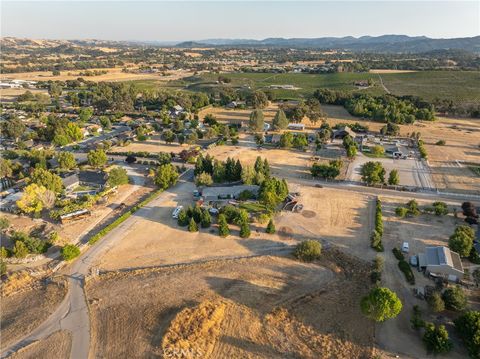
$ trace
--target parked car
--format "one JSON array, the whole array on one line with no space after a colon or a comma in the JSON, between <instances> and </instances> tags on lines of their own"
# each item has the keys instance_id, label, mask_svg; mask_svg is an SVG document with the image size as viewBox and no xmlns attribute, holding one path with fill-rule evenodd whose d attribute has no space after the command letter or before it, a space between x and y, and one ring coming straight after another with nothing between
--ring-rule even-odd
<instances>
[{"instance_id":1,"label":"parked car","mask_svg":"<svg viewBox=\"0 0 480 359\"><path fill-rule=\"evenodd\" d=\"M174 219L178 219L179 214L180 212L183 208L183 206L180 206L176 207L172 213L172 218Z\"/></svg>"},{"instance_id":2,"label":"parked car","mask_svg":"<svg viewBox=\"0 0 480 359\"><path fill-rule=\"evenodd\" d=\"M414 255L410 257L410 264L415 267L419 266L418 265L418 259L416 255Z\"/></svg>"},{"instance_id":3,"label":"parked car","mask_svg":"<svg viewBox=\"0 0 480 359\"><path fill-rule=\"evenodd\" d=\"M404 242L402 246L402 252L407 253L409 252L409 244L408 242Z\"/></svg>"}]
</instances>

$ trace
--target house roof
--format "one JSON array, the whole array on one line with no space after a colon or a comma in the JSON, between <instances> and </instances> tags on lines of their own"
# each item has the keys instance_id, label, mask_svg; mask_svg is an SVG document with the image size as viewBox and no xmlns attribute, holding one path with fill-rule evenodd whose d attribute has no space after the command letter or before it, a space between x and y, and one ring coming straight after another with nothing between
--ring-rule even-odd
<instances>
[{"instance_id":1,"label":"house roof","mask_svg":"<svg viewBox=\"0 0 480 359\"><path fill-rule=\"evenodd\" d=\"M453 268L463 271L463 268L459 254L450 250L449 248L441 246L435 247L426 247L425 251L426 263L429 266L435 266L446 265Z\"/></svg>"},{"instance_id":2,"label":"house roof","mask_svg":"<svg viewBox=\"0 0 480 359\"><path fill-rule=\"evenodd\" d=\"M78 175L79 180L83 183L87 183L95 185L99 185L103 186L106 182L106 177L107 177L105 173L101 171L81 171Z\"/></svg>"},{"instance_id":3,"label":"house roof","mask_svg":"<svg viewBox=\"0 0 480 359\"><path fill-rule=\"evenodd\" d=\"M353 138L354 138L357 136L356 132L355 132L348 126L343 126L333 132L333 136L335 137L341 134L345 133L349 135Z\"/></svg>"},{"instance_id":4,"label":"house roof","mask_svg":"<svg viewBox=\"0 0 480 359\"><path fill-rule=\"evenodd\" d=\"M216 199L220 196L225 196L229 195L233 197L237 196L242 192L246 190L250 191L256 194L258 192L259 186L255 185L238 185L236 186L209 187L204 188L202 192L202 196L206 199Z\"/></svg>"},{"instance_id":5,"label":"house roof","mask_svg":"<svg viewBox=\"0 0 480 359\"><path fill-rule=\"evenodd\" d=\"M62 178L63 185L66 187L68 187L78 183L79 182L79 178L77 174L78 173L71 173Z\"/></svg>"}]
</instances>

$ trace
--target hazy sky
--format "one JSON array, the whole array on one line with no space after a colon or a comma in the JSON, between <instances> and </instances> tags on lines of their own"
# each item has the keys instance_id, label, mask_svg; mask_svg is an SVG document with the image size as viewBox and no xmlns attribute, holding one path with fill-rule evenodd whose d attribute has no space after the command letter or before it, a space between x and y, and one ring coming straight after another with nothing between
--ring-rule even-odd
<instances>
[{"instance_id":1,"label":"hazy sky","mask_svg":"<svg viewBox=\"0 0 480 359\"><path fill-rule=\"evenodd\" d=\"M476 36L480 34L480 1L296 1L170 1L166 2L156 1L52 1L9 1L1 0L1 28L2 36L60 39L81 39L88 38L118 40L140 40L177 41L216 38L249 38L260 39L268 37L300 37L351 36L393 34L422 35L437 38Z\"/></svg>"}]
</instances>

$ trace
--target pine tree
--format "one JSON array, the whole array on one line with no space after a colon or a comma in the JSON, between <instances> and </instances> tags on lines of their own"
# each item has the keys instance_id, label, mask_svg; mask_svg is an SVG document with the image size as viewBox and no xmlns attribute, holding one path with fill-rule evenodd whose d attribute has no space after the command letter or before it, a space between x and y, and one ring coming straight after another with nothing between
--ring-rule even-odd
<instances>
[{"instance_id":1,"label":"pine tree","mask_svg":"<svg viewBox=\"0 0 480 359\"><path fill-rule=\"evenodd\" d=\"M218 218L219 231L219 235L222 237L227 237L230 233L229 228L227 223L226 218L224 214L220 214Z\"/></svg>"},{"instance_id":2,"label":"pine tree","mask_svg":"<svg viewBox=\"0 0 480 359\"><path fill-rule=\"evenodd\" d=\"M249 223L245 220L244 219L240 225L240 237L242 238L246 238L250 237L251 233Z\"/></svg>"},{"instance_id":3,"label":"pine tree","mask_svg":"<svg viewBox=\"0 0 480 359\"><path fill-rule=\"evenodd\" d=\"M273 219L269 219L271 220L269 221L266 229L266 233L273 234L275 233L276 229L274 224Z\"/></svg>"},{"instance_id":4,"label":"pine tree","mask_svg":"<svg viewBox=\"0 0 480 359\"><path fill-rule=\"evenodd\" d=\"M188 225L189 223L189 218L186 211L183 208L179 213L177 223L178 221L178 225L184 227Z\"/></svg>"},{"instance_id":5,"label":"pine tree","mask_svg":"<svg viewBox=\"0 0 480 359\"><path fill-rule=\"evenodd\" d=\"M189 232L198 232L199 228L198 230L198 226L197 224L193 218L191 218L189 223L188 228Z\"/></svg>"},{"instance_id":6,"label":"pine tree","mask_svg":"<svg viewBox=\"0 0 480 359\"><path fill-rule=\"evenodd\" d=\"M234 181L236 181L241 180L242 168L242 166L240 160L237 160L235 164L234 171Z\"/></svg>"},{"instance_id":7,"label":"pine tree","mask_svg":"<svg viewBox=\"0 0 480 359\"><path fill-rule=\"evenodd\" d=\"M255 171L258 173L264 173L264 165L262 160L260 156L257 156L254 166Z\"/></svg>"},{"instance_id":8,"label":"pine tree","mask_svg":"<svg viewBox=\"0 0 480 359\"><path fill-rule=\"evenodd\" d=\"M275 130L279 130L286 129L288 126L289 121L288 120L286 116L284 111L281 109L279 110L278 110L272 122L273 128Z\"/></svg>"},{"instance_id":9,"label":"pine tree","mask_svg":"<svg viewBox=\"0 0 480 359\"><path fill-rule=\"evenodd\" d=\"M209 212L207 212L209 211L205 209L202 211L201 222L201 227L203 228L207 228L211 226L211 217Z\"/></svg>"},{"instance_id":10,"label":"pine tree","mask_svg":"<svg viewBox=\"0 0 480 359\"><path fill-rule=\"evenodd\" d=\"M263 166L263 173L265 177L269 177L270 175L270 169L269 164L266 158L265 158Z\"/></svg>"}]
</instances>

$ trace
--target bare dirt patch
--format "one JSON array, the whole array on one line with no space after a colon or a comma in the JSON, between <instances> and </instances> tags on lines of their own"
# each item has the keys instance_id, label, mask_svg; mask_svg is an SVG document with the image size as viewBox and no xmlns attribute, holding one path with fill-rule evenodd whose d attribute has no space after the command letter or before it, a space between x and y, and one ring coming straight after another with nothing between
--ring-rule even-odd
<instances>
[{"instance_id":1,"label":"bare dirt patch","mask_svg":"<svg viewBox=\"0 0 480 359\"><path fill-rule=\"evenodd\" d=\"M283 257L265 257L226 261L218 261L175 268L106 274L87 283L87 296L97 300L91 307L92 319L92 344L91 355L95 357L112 357L145 356L171 353L181 347L192 349L193 355L179 357L206 358L237 358L241 357L270 358L296 357L309 358L359 358L370 357L373 351L373 324L365 321L360 312L358 300L369 288L365 264L339 253L326 251L323 260L317 264L307 264ZM182 342L186 338L192 338L191 343ZM133 342L127 339L133 336L137 339Z\"/></svg>"},{"instance_id":2,"label":"bare dirt patch","mask_svg":"<svg viewBox=\"0 0 480 359\"><path fill-rule=\"evenodd\" d=\"M35 342L28 346L13 354L10 358L15 359L24 359L45 358L66 359L70 358L71 344L71 334L67 331L57 331L46 338L40 341Z\"/></svg>"},{"instance_id":3,"label":"bare dirt patch","mask_svg":"<svg viewBox=\"0 0 480 359\"><path fill-rule=\"evenodd\" d=\"M178 153L187 148L190 147L189 145L167 144L162 140L160 135L155 135L145 141L135 141L126 146L122 147L115 147L110 150L113 152L129 152L127 151L137 152L144 151L152 153L158 153L162 152L171 153Z\"/></svg>"},{"instance_id":4,"label":"bare dirt patch","mask_svg":"<svg viewBox=\"0 0 480 359\"><path fill-rule=\"evenodd\" d=\"M57 307L60 304L67 292L66 286L52 283L46 285L37 283L32 289L28 290L1 298L2 304L1 326L2 330L2 348L6 348L16 340L20 339L24 335L30 332L48 317Z\"/></svg>"}]
</instances>

